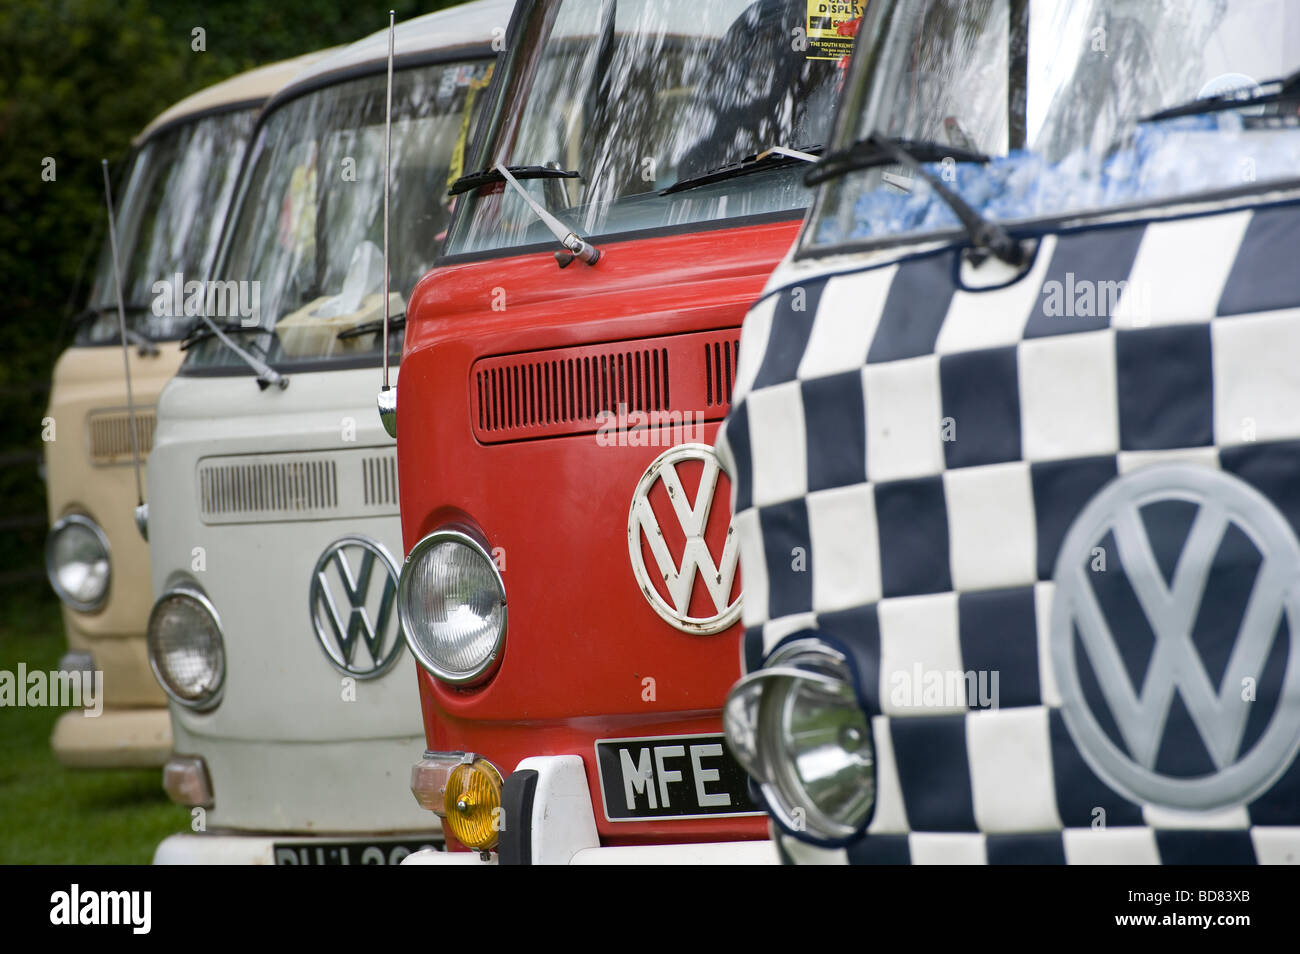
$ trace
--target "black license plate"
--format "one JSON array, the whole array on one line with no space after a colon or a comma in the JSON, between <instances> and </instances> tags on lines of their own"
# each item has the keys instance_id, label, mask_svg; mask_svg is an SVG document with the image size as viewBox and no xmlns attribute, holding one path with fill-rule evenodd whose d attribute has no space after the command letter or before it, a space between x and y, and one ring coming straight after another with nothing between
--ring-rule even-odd
<instances>
[{"instance_id":1,"label":"black license plate","mask_svg":"<svg viewBox=\"0 0 1300 954\"><path fill-rule=\"evenodd\" d=\"M273 844L273 856L275 865L397 865L405 857L419 850L438 847L430 841L362 841L328 842L322 841L279 843Z\"/></svg>"},{"instance_id":2,"label":"black license plate","mask_svg":"<svg viewBox=\"0 0 1300 954\"><path fill-rule=\"evenodd\" d=\"M656 819L699 818L762 813L750 798L746 774L727 749L721 735L631 738L596 740L595 749L606 817L610 822Z\"/></svg>"}]
</instances>

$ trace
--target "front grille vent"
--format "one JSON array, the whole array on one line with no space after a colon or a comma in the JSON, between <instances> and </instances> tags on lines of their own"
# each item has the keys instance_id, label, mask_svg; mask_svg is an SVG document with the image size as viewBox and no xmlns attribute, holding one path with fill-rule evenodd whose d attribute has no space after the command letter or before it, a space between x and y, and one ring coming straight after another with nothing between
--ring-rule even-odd
<instances>
[{"instance_id":1,"label":"front grille vent","mask_svg":"<svg viewBox=\"0 0 1300 954\"><path fill-rule=\"evenodd\" d=\"M720 420L729 408L739 342L737 330L731 329L618 343L590 345L479 359L470 371L470 422L476 437L486 443L597 432L604 422L621 412L663 412L667 415L703 414L703 420Z\"/></svg>"},{"instance_id":2,"label":"front grille vent","mask_svg":"<svg viewBox=\"0 0 1300 954\"><path fill-rule=\"evenodd\" d=\"M124 409L91 411L87 418L87 426L89 449L92 464L101 466L123 464L130 464L132 460L132 446L129 412ZM152 445L156 420L154 407L136 408L136 434L142 462L147 457Z\"/></svg>"},{"instance_id":3,"label":"front grille vent","mask_svg":"<svg viewBox=\"0 0 1300 954\"><path fill-rule=\"evenodd\" d=\"M395 515L399 512L395 449L370 447L336 451L212 457L199 460L197 471L197 491L200 514L205 523L218 524L352 518Z\"/></svg>"},{"instance_id":4,"label":"front grille vent","mask_svg":"<svg viewBox=\"0 0 1300 954\"><path fill-rule=\"evenodd\" d=\"M259 513L268 511L306 515L327 512L337 507L338 495L337 469L333 461L308 459L269 463L235 463L205 467L200 472L200 495L204 516Z\"/></svg>"},{"instance_id":5,"label":"front grille vent","mask_svg":"<svg viewBox=\"0 0 1300 954\"><path fill-rule=\"evenodd\" d=\"M576 355L546 360L519 361L505 366L485 368L477 373L479 428L489 432L561 424L595 423L601 412L617 412L621 404L629 410L666 410L670 401L667 348L636 349L596 355Z\"/></svg>"}]
</instances>

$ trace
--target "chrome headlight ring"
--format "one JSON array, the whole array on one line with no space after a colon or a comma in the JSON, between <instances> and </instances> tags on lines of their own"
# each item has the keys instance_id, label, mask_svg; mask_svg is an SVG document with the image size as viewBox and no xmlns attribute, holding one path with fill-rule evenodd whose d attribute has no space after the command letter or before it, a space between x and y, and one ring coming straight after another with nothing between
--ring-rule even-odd
<instances>
[{"instance_id":1,"label":"chrome headlight ring","mask_svg":"<svg viewBox=\"0 0 1300 954\"><path fill-rule=\"evenodd\" d=\"M404 562L399 580L397 601L399 617L408 647L419 663L439 680L462 687L476 683L493 669L504 647L508 623L505 585L499 568L482 542L459 529L441 529L422 538L411 550ZM441 573L439 578L429 579L433 573Z\"/></svg>"},{"instance_id":2,"label":"chrome headlight ring","mask_svg":"<svg viewBox=\"0 0 1300 954\"><path fill-rule=\"evenodd\" d=\"M216 609L207 597L195 584L181 583L168 588L155 602L150 614L146 632L147 652L151 669L160 685L170 698L181 706L196 712L206 712L216 707L222 699L227 668L223 629ZM162 616L167 602L179 599L189 600L206 616L210 631L211 647L199 647L213 657L208 663L212 673L201 693L188 695L178 689L174 666L163 662L162 657L167 654L167 648L160 645Z\"/></svg>"},{"instance_id":3,"label":"chrome headlight ring","mask_svg":"<svg viewBox=\"0 0 1300 954\"><path fill-rule=\"evenodd\" d=\"M724 711L725 732L729 748L758 785L773 819L787 833L809 843L827 847L842 846L861 836L875 811L875 764L871 722L860 704L848 656L806 631L788 639L771 652L763 667L742 678L730 691Z\"/></svg>"},{"instance_id":4,"label":"chrome headlight ring","mask_svg":"<svg viewBox=\"0 0 1300 954\"><path fill-rule=\"evenodd\" d=\"M82 513L71 513L54 522L46 539L45 548L46 573L52 588L63 603L75 611L86 613L94 612L104 607L111 589L111 549L106 534L92 518ZM62 573L76 560L69 560L62 564L58 563L58 545L60 539L71 533L87 535L90 543L103 552L81 562L89 564L83 578L93 575L99 578L94 584L96 593L73 593Z\"/></svg>"}]
</instances>

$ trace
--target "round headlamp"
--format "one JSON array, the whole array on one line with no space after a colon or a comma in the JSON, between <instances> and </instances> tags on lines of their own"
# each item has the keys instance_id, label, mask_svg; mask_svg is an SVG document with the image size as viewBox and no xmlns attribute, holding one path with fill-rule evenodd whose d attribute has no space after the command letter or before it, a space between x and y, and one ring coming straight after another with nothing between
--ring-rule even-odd
<instances>
[{"instance_id":1,"label":"round headlamp","mask_svg":"<svg viewBox=\"0 0 1300 954\"><path fill-rule=\"evenodd\" d=\"M45 555L47 575L52 587L61 600L75 611L90 612L100 608L107 597L111 575L109 543L103 531L90 517L79 514L71 514L60 519L52 527L46 542Z\"/></svg>"},{"instance_id":2,"label":"round headlamp","mask_svg":"<svg viewBox=\"0 0 1300 954\"><path fill-rule=\"evenodd\" d=\"M398 590L398 612L410 649L418 661L436 677L451 684L466 684L478 679L491 668L504 643L507 620L505 589L499 570L485 549L474 539L458 531L442 530L425 537L411 551L402 570Z\"/></svg>"},{"instance_id":3,"label":"round headlamp","mask_svg":"<svg viewBox=\"0 0 1300 954\"><path fill-rule=\"evenodd\" d=\"M147 633L147 649L151 667L164 690L179 704L195 710L209 709L217 704L224 681L226 666L224 641L216 609L197 588L178 587L165 592L154 605L149 618Z\"/></svg>"},{"instance_id":4,"label":"round headlamp","mask_svg":"<svg viewBox=\"0 0 1300 954\"><path fill-rule=\"evenodd\" d=\"M788 832L815 843L839 843L861 832L871 815L875 792L874 750L870 721L856 700L845 656L815 638L796 639L778 648L760 669L740 680L729 693L724 712L724 725L728 746L744 768L759 783L770 811Z\"/></svg>"}]
</instances>

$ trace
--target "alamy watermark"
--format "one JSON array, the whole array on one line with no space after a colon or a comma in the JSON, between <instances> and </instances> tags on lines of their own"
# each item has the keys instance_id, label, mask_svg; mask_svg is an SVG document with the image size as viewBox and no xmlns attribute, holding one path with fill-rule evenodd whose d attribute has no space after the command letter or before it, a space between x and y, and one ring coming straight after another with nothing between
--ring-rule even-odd
<instances>
[{"instance_id":1,"label":"alamy watermark","mask_svg":"<svg viewBox=\"0 0 1300 954\"><path fill-rule=\"evenodd\" d=\"M257 325L260 311L260 281L211 281L185 280L183 273L177 272L169 279L161 279L153 283L151 290L155 296L150 309L156 317L198 317L205 314L210 317L239 318L244 328Z\"/></svg>"},{"instance_id":2,"label":"alamy watermark","mask_svg":"<svg viewBox=\"0 0 1300 954\"><path fill-rule=\"evenodd\" d=\"M596 439L599 446L614 447L673 447L679 444L705 441L705 415L701 412L661 411L629 411L627 404L619 403L617 412L604 409L597 414L598 428Z\"/></svg>"},{"instance_id":3,"label":"alamy watermark","mask_svg":"<svg viewBox=\"0 0 1300 954\"><path fill-rule=\"evenodd\" d=\"M51 894L50 924L61 926L129 926L134 934L149 934L151 929L151 911L152 893L148 890L82 890L78 883L72 883L68 891L57 891Z\"/></svg>"},{"instance_id":4,"label":"alamy watermark","mask_svg":"<svg viewBox=\"0 0 1300 954\"><path fill-rule=\"evenodd\" d=\"M86 670L70 671L28 671L25 663L20 663L16 672L0 669L0 707L52 707L84 709L86 717L98 717L103 712L103 672Z\"/></svg>"},{"instance_id":5,"label":"alamy watermark","mask_svg":"<svg viewBox=\"0 0 1300 954\"><path fill-rule=\"evenodd\" d=\"M999 670L927 670L918 662L910 669L894 670L889 679L891 704L898 708L970 708L999 709Z\"/></svg>"},{"instance_id":6,"label":"alamy watermark","mask_svg":"<svg viewBox=\"0 0 1300 954\"><path fill-rule=\"evenodd\" d=\"M1043 282L1041 310L1046 318L1107 318L1122 314L1132 319L1135 325L1149 324L1151 313L1151 289L1148 283L1128 280L1095 280L1077 277L1074 272L1067 272L1063 281L1056 279Z\"/></svg>"}]
</instances>

